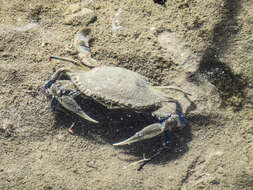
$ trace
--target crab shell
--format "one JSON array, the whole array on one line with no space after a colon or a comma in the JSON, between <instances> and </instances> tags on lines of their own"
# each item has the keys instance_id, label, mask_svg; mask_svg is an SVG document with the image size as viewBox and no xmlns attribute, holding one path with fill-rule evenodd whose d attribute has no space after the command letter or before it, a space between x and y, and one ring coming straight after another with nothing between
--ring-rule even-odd
<instances>
[{"instance_id":1,"label":"crab shell","mask_svg":"<svg viewBox=\"0 0 253 190\"><path fill-rule=\"evenodd\" d=\"M147 78L137 73L123 68L117 67L106 66L102 66L86 71L81 70L79 71L67 71L66 74L83 95L87 96L104 105L109 109L122 108L128 108L136 110L142 110L148 108L157 107L163 102L168 102L168 96L164 93L154 88L150 83Z\"/></svg>"}]
</instances>

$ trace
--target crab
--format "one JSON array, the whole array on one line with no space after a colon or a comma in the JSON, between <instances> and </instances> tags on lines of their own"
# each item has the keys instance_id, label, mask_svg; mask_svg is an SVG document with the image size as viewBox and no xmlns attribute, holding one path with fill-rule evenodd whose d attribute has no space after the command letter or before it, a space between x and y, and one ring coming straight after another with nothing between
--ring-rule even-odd
<instances>
[{"instance_id":1,"label":"crab","mask_svg":"<svg viewBox=\"0 0 253 190\"><path fill-rule=\"evenodd\" d=\"M78 115L84 119L94 123L99 123L98 121L92 118L82 110L75 98L80 95L83 98L88 98L103 105L108 109L130 109L136 112L146 112L151 110L153 116L158 118L159 122L148 125L130 137L120 142L113 144L115 146L127 145L157 136L168 130L171 131L174 126L181 128L185 125L181 106L179 102L173 98L170 97L162 90L167 89L172 89L183 92L186 96L190 94L177 87L173 86L152 86L152 85L147 78L133 71L124 68L113 66L98 66L100 67L95 67L88 71L81 69L61 68L56 71L44 87L47 94L52 96L51 106L54 110L57 102L58 102L66 109ZM63 58L51 57L58 59L67 61Z\"/></svg>"}]
</instances>

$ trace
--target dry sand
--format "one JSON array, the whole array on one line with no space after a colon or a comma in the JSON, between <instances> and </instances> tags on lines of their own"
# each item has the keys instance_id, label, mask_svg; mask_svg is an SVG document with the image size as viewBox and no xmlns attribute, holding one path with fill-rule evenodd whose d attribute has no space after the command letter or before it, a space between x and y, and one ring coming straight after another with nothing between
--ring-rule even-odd
<instances>
[{"instance_id":1,"label":"dry sand","mask_svg":"<svg viewBox=\"0 0 253 190\"><path fill-rule=\"evenodd\" d=\"M151 0L138 1L134 0L123 1L113 0L106 1L92 0L57 0L49 1L1 0L0 13L0 159L0 189L148 189L253 189L253 65L253 37L252 33L253 23L253 0L171 0L166 2L164 6L155 3ZM144 115L130 116L123 111L109 113L101 108L100 112L93 109L95 115L103 121L101 125L93 125L69 113L55 113L51 111L50 104L41 89L53 72L54 64L50 64L48 58L52 55L78 59L78 54L73 46L74 36L83 26L91 28L90 48L92 57L105 65L113 65L127 68L146 76L156 85L177 85L192 93L191 104L178 94L174 94L183 104L188 125L182 134L182 143L175 143L175 148L168 153L164 154L144 167L141 171L136 171L137 165L127 166L134 161L141 159L143 154L149 156L161 146L160 136L152 140L120 148L114 148L112 144L128 137L152 121ZM66 131L74 120L78 120L75 135L71 135ZM63 66L61 62L55 61L57 68Z\"/></svg>"}]
</instances>

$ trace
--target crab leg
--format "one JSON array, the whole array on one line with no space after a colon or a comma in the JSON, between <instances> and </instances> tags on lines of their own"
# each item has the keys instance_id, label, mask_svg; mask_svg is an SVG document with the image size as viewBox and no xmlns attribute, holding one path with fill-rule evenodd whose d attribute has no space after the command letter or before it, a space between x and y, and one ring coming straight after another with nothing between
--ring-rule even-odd
<instances>
[{"instance_id":1,"label":"crab leg","mask_svg":"<svg viewBox=\"0 0 253 190\"><path fill-rule=\"evenodd\" d=\"M73 122L71 126L68 128L68 132L72 134L74 134L73 127L75 126L76 122Z\"/></svg>"},{"instance_id":2,"label":"crab leg","mask_svg":"<svg viewBox=\"0 0 253 190\"><path fill-rule=\"evenodd\" d=\"M170 124L176 121L177 121L179 127L184 125L184 122L182 114L174 114L170 116L165 120L159 123L156 123L149 125L140 131L139 130L136 134L129 138L123 141L113 144L114 146L118 146L127 145L144 140L152 138L159 135L165 131L167 130L171 130L172 126Z\"/></svg>"},{"instance_id":3,"label":"crab leg","mask_svg":"<svg viewBox=\"0 0 253 190\"><path fill-rule=\"evenodd\" d=\"M171 89L182 92L183 93L186 95L191 95L191 94L178 87L174 86L152 86L156 89L161 90L167 89Z\"/></svg>"},{"instance_id":4,"label":"crab leg","mask_svg":"<svg viewBox=\"0 0 253 190\"><path fill-rule=\"evenodd\" d=\"M50 56L50 63L52 59L54 59L68 62L72 63L83 68L84 69L86 69L85 66L89 68L93 68L96 66L92 66L88 64L82 62L78 62L74 60L60 57L54 56Z\"/></svg>"}]
</instances>

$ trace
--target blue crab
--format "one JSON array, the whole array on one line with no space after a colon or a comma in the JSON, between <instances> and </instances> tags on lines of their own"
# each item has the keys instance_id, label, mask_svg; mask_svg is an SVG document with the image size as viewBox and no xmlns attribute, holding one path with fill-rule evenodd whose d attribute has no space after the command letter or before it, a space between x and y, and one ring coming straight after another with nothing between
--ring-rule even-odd
<instances>
[{"instance_id":1,"label":"blue crab","mask_svg":"<svg viewBox=\"0 0 253 190\"><path fill-rule=\"evenodd\" d=\"M56 71L44 87L47 93L53 97L51 105L53 109L57 101L66 109L93 123L99 123L98 121L92 118L83 111L75 99L78 96L91 99L103 105L108 109L114 109L119 108L126 109L130 109L137 112L144 112L153 110L152 115L160 120L160 122L154 123L145 127L132 136L120 142L113 144L115 146L120 146L152 138L161 134L165 131L170 130L174 127L183 127L185 124L180 103L173 98L170 98L166 93L161 90L166 89L173 89L188 94L178 87L172 86L152 86L147 78L137 73L127 69L113 66L100 66L87 71L80 69L61 68ZM54 57L51 57L58 59L67 61L66 59ZM67 60L74 63L76 61Z\"/></svg>"}]
</instances>

